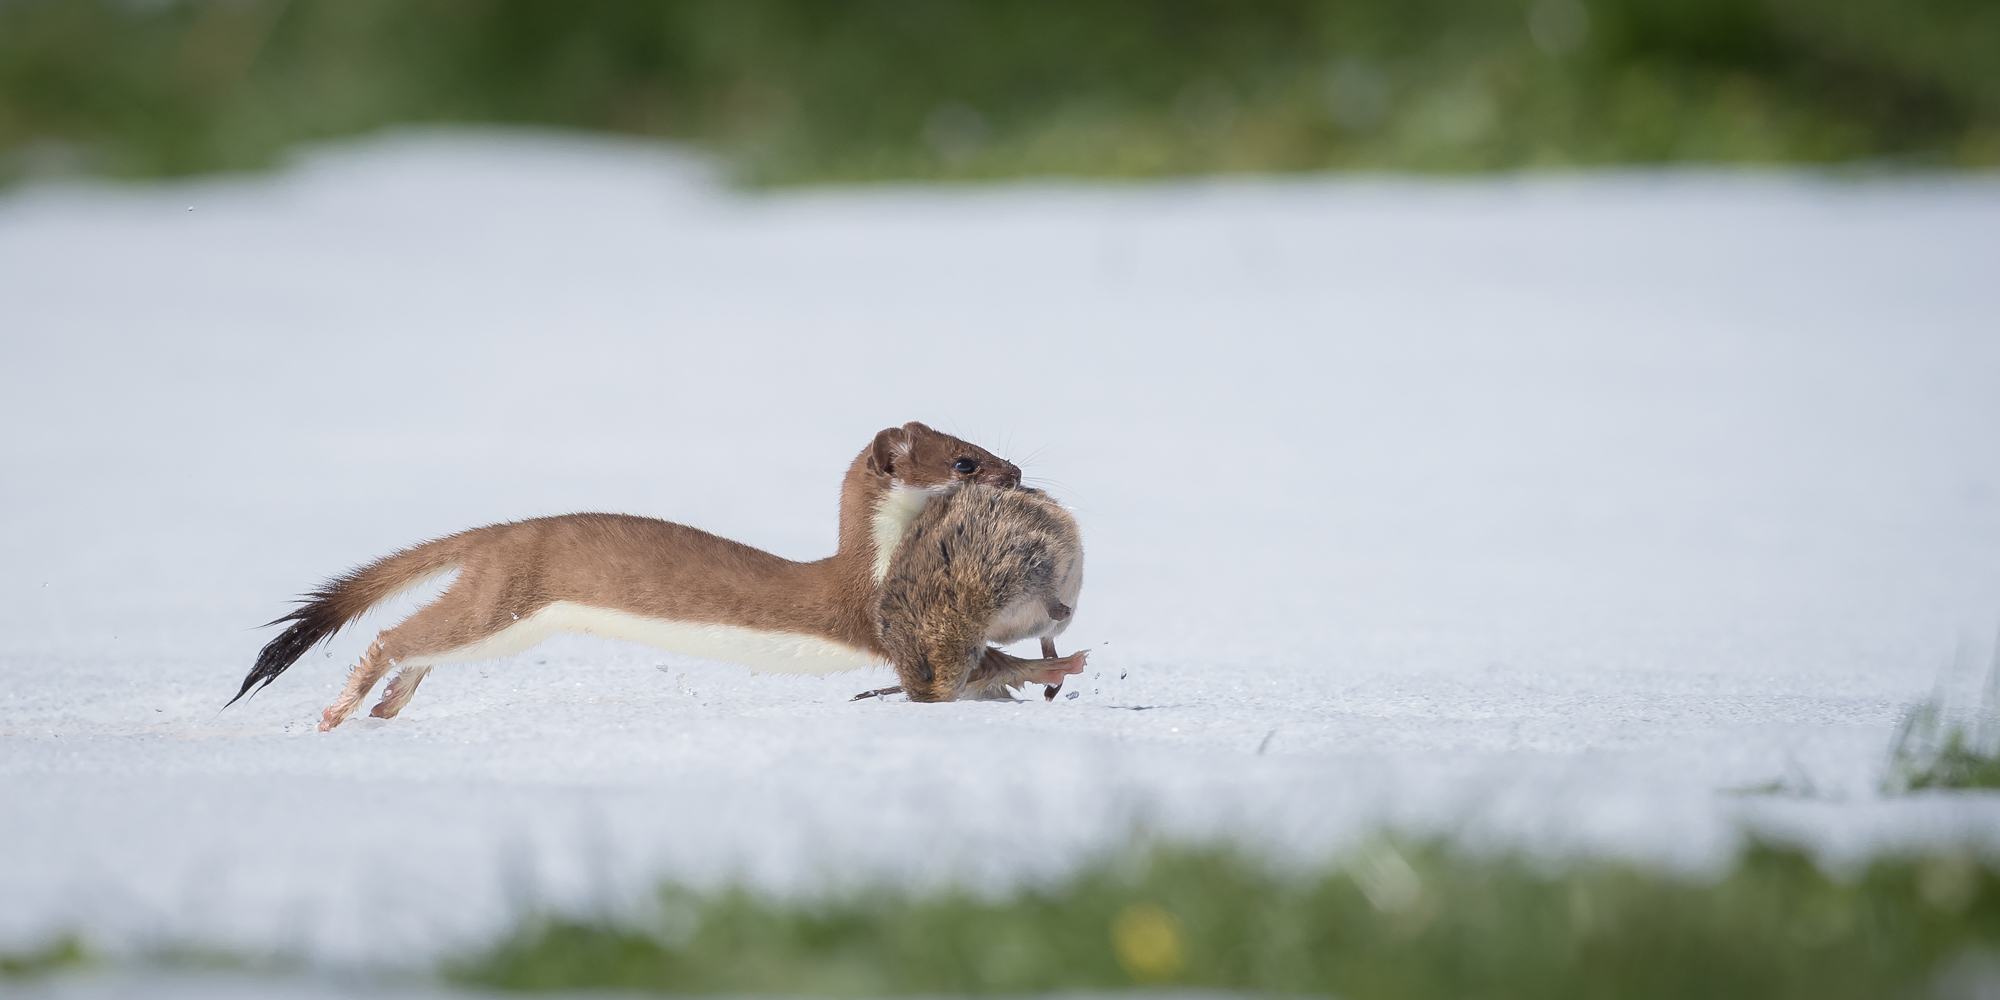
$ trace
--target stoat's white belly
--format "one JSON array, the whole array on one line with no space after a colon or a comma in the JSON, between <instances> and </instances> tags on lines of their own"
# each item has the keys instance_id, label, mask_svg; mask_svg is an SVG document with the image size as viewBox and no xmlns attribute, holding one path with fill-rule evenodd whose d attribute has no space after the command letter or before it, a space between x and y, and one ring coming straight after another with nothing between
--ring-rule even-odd
<instances>
[{"instance_id":1,"label":"stoat's white belly","mask_svg":"<svg viewBox=\"0 0 2000 1000\"><path fill-rule=\"evenodd\" d=\"M561 600L536 611L486 639L434 656L406 658L399 666L422 666L500 658L529 648L558 632L585 633L642 643L680 653L740 664L758 671L804 674L822 674L887 665L886 661L853 647L808 635L650 617Z\"/></svg>"}]
</instances>

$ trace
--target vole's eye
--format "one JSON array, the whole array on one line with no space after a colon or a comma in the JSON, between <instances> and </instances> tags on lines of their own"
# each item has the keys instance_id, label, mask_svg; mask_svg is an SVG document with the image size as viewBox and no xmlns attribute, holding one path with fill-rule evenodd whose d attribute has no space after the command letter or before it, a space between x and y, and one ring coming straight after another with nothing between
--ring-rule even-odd
<instances>
[{"instance_id":1,"label":"vole's eye","mask_svg":"<svg viewBox=\"0 0 2000 1000\"><path fill-rule=\"evenodd\" d=\"M976 471L978 467L978 462L969 458L961 458L956 461L953 467L955 471L961 474L970 474Z\"/></svg>"}]
</instances>

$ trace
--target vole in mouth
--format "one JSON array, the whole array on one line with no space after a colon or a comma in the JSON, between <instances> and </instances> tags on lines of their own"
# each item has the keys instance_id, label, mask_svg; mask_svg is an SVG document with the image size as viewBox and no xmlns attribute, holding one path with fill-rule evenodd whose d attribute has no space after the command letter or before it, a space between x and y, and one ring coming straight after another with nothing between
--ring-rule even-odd
<instances>
[{"instance_id":1,"label":"vole in mouth","mask_svg":"<svg viewBox=\"0 0 2000 1000\"><path fill-rule=\"evenodd\" d=\"M900 689L914 701L951 701L968 692L995 694L1031 680L1051 685L1046 696L1052 699L1064 676L1084 669L1085 651L1057 659L1053 640L1069 626L1082 584L1083 550L1076 522L1056 501L1039 491L970 484L929 504L913 523L893 555L879 590L878 618L883 644L901 680ZM1021 659L995 647L1033 638L1040 639L1043 660Z\"/></svg>"},{"instance_id":2,"label":"vole in mouth","mask_svg":"<svg viewBox=\"0 0 2000 1000\"><path fill-rule=\"evenodd\" d=\"M879 592L907 532L930 505L970 487L1021 497L1019 467L971 443L914 422L881 431L850 465L842 484L837 552L819 561L797 562L681 524L630 515L583 513L490 525L409 547L327 582L304 597L299 608L271 624L291 623L265 646L230 704L278 677L305 653L375 605L433 579L457 573L444 593L374 639L350 673L341 695L323 711L318 728L329 731L350 716L392 666L398 670L370 714L391 719L407 704L425 675L438 664L496 658L526 649L557 632L593 633L777 672L818 674L884 665L895 659L885 641ZM1035 672L1009 663L1006 676L1027 676ZM894 642L921 626L897 625ZM946 696L934 681L927 691Z\"/></svg>"}]
</instances>

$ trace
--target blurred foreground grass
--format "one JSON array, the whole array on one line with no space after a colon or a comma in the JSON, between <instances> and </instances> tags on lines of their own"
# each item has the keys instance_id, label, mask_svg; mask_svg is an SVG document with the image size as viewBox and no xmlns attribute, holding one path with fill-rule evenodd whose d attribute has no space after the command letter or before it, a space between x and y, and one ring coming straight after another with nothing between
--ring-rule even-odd
<instances>
[{"instance_id":1,"label":"blurred foreground grass","mask_svg":"<svg viewBox=\"0 0 2000 1000\"><path fill-rule=\"evenodd\" d=\"M2000 163L2000 3L1984 0L1099 0L1095 2L918 0L0 0L0 179L78 170L136 177L267 165L294 143L423 122L528 123L690 139L719 150L749 183L1037 174L1132 175L1339 168L1465 170L1608 163L1897 160L1938 166Z\"/></svg>"},{"instance_id":2,"label":"blurred foreground grass","mask_svg":"<svg viewBox=\"0 0 2000 1000\"><path fill-rule=\"evenodd\" d=\"M1277 870L1229 848L1135 848L1048 886L993 899L959 892L858 891L810 903L780 902L737 889L705 895L670 889L644 920L535 919L505 943L450 968L459 982L519 990L598 988L659 992L853 996L1105 990L1148 985L1370 998L1874 998L1923 995L1942 983L2000 975L2000 874L1973 854L1950 850L1875 860L1858 871L1830 877L1798 850L1753 842L1720 877L1675 876L1609 861L1538 862L1518 857L1475 855L1436 844L1381 841L1336 864L1308 871Z\"/></svg>"},{"instance_id":3,"label":"blurred foreground grass","mask_svg":"<svg viewBox=\"0 0 2000 1000\"><path fill-rule=\"evenodd\" d=\"M995 896L952 890L911 891L874 883L812 899L778 899L736 887L703 893L669 886L641 916L531 917L495 946L445 964L443 977L465 985L520 991L609 990L664 993L823 996L1026 994L1144 987L1341 996L1350 1000L1684 998L1757 1000L1985 996L2000 982L2000 870L1988 847L1937 845L1828 873L1800 849L1752 840L1723 872L1683 875L1629 862L1571 857L1559 860L1470 851L1441 841L1378 839L1330 863L1308 867L1273 865L1232 846L1132 845L1060 879ZM0 954L0 984L105 966L68 935L35 950ZM298 963L182 949L145 955L140 968L226 970L269 977L301 974Z\"/></svg>"}]
</instances>

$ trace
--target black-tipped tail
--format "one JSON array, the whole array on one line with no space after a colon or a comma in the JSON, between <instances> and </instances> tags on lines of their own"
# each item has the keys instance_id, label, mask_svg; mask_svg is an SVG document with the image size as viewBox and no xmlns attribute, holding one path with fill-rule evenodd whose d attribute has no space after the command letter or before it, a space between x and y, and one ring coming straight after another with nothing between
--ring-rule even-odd
<instances>
[{"instance_id":1,"label":"black-tipped tail","mask_svg":"<svg viewBox=\"0 0 2000 1000\"><path fill-rule=\"evenodd\" d=\"M395 553L329 581L304 596L298 609L268 624L293 623L264 647L237 694L224 707L271 683L303 655L381 601L459 565L466 539L481 533L507 529L507 525L498 525L424 543Z\"/></svg>"},{"instance_id":2,"label":"black-tipped tail","mask_svg":"<svg viewBox=\"0 0 2000 1000\"><path fill-rule=\"evenodd\" d=\"M310 594L299 609L268 624L293 623L263 647L255 664L244 680L238 692L223 708L228 707L253 691L268 685L313 647L328 639L344 625L347 618L335 609L330 588Z\"/></svg>"}]
</instances>

